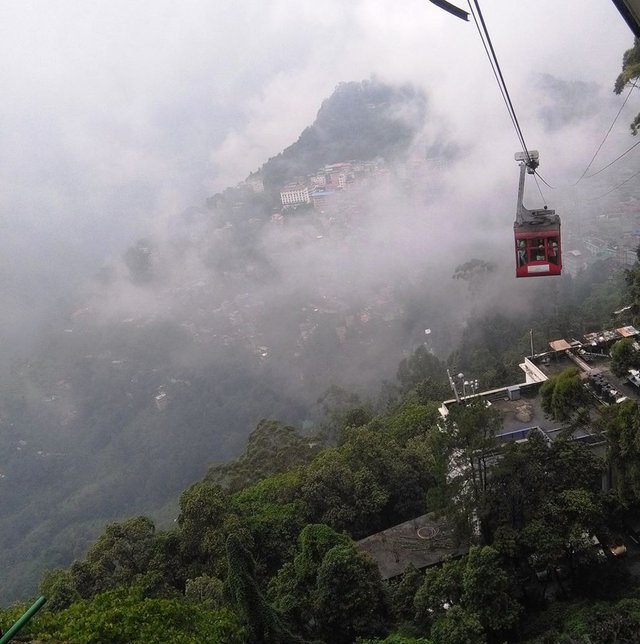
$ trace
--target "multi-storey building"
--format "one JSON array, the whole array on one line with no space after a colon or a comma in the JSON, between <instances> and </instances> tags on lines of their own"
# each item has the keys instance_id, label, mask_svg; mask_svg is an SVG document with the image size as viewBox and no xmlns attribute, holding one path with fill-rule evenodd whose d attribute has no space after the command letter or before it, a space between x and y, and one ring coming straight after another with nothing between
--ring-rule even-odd
<instances>
[{"instance_id":1,"label":"multi-storey building","mask_svg":"<svg viewBox=\"0 0 640 644\"><path fill-rule=\"evenodd\" d=\"M310 203L309 189L306 185L298 184L290 184L284 187L280 194L282 203L284 206L289 205L293 205L305 203Z\"/></svg>"}]
</instances>

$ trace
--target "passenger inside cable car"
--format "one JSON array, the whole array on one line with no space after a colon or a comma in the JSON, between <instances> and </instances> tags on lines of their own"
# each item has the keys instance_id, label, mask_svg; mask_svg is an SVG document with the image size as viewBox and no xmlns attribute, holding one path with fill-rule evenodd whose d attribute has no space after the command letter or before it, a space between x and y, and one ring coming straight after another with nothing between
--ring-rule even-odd
<instances>
[{"instance_id":1,"label":"passenger inside cable car","mask_svg":"<svg viewBox=\"0 0 640 644\"><path fill-rule=\"evenodd\" d=\"M549 231L540 229L536 231L523 232L516 227L515 233L516 247L516 277L559 275L561 271L561 258L559 230L554 230L555 226L551 226Z\"/></svg>"}]
</instances>

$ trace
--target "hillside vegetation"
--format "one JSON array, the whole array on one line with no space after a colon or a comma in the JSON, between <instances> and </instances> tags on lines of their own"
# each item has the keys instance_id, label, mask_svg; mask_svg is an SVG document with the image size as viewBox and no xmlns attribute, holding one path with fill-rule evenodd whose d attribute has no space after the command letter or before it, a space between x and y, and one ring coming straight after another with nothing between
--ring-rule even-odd
<instances>
[{"instance_id":1,"label":"hillside vegetation","mask_svg":"<svg viewBox=\"0 0 640 644\"><path fill-rule=\"evenodd\" d=\"M169 523L176 515L175 497L189 483L203 475L210 463L223 463L240 452L250 430L263 415L296 424L314 418L314 402L342 368L333 361L337 357L352 365L361 340L384 348L387 325L356 337L345 348L334 333L342 318L357 313L360 301L340 305L341 309L310 317L320 298L311 275L308 284L280 287L283 278L273 260L292 253L285 240L268 256L263 249L271 207L270 195L231 189L215 198L212 209L190 209L176 222L168 241L152 238L137 240L118 261L102 270L91 287L53 311L34 351L0 375L0 488L4 507L0 520L0 566L4 572L0 602L32 593L44 568L64 564L85 551L106 521L137 512L151 513ZM410 142L418 122L405 116L419 110L425 99L414 91L371 82L342 84L323 104L315 123L281 156L296 174L313 164L340 158L399 152ZM381 353L373 351L370 360L372 374L382 366ZM310 338L302 347L301 327Z\"/></svg>"},{"instance_id":2,"label":"hillside vegetation","mask_svg":"<svg viewBox=\"0 0 640 644\"><path fill-rule=\"evenodd\" d=\"M391 160L404 152L425 120L427 106L425 97L412 86L392 87L374 79L370 81L341 83L330 98L323 102L314 124L304 129L297 141L262 166L261 171L267 189L279 191L280 187L297 176L303 176L325 165L352 159L370 159L381 157Z\"/></svg>"},{"instance_id":3,"label":"hillside vegetation","mask_svg":"<svg viewBox=\"0 0 640 644\"><path fill-rule=\"evenodd\" d=\"M170 640L178 642L427 642L578 641L607 642L613 628L621 641L629 641L640 625L640 607L635 580L616 559L600 556L589 535L609 533L640 505L640 492L634 458L626 449L625 427L640 427L640 413L633 403L603 409L595 423L612 444L609 464L618 471L618 488L604 494L599 485L604 464L584 446L566 439L549 444L533 434L526 443L511 444L493 466L484 456L495 452L493 437L500 422L492 409L475 403L455 408L444 425L429 391L447 391L443 364L422 349L400 366L396 395L383 412L337 391L320 436L313 439L275 421L262 421L250 436L246 451L239 459L211 469L203 480L187 488L180 496L178 517L172 530L160 530L144 515L108 525L92 546L69 567L51 571L42 578L41 590L48 598L47 608L27 626L30 636L45 641L93 642L114 641L142 642ZM467 555L425 572L411 569L384 583L374 562L354 546L355 540L429 511L454 521L458 544L471 544ZM563 569L557 580L561 600L548 604L540 571L554 578ZM452 458L463 475L452 479L448 474ZM20 610L16 607L1 613L5 624ZM640 269L627 274L632 284Z\"/></svg>"}]
</instances>

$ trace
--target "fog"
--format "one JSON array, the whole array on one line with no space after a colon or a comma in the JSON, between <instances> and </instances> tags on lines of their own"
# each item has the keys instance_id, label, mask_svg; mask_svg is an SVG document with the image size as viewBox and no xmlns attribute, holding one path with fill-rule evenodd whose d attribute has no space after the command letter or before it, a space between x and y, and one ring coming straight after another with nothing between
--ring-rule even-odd
<instances>
[{"instance_id":1,"label":"fog","mask_svg":"<svg viewBox=\"0 0 640 644\"><path fill-rule=\"evenodd\" d=\"M6 596L23 594L39 569L77 556L102 520L161 507L213 462L237 454L254 422L263 415L298 423L313 416L313 403L332 383L370 396L423 341L442 359L454 351L468 321L484 312L527 313L543 282L513 278L513 232L518 178L517 139L473 23L459 21L424 0L302 3L293 1L161 2L7 3L0 6L0 143L0 323L1 369L11 386L0 407L0 438L13 455L0 461L0 479L14 491L6 500L7 555L26 582L10 586ZM541 151L540 175L554 188L528 181L525 203L531 209L547 204L561 213L566 250L596 216L614 211L636 186L599 198L638 168L636 149L612 169L577 183L625 98L611 92L625 51L634 39L609 0L523 3L484 0L483 10L528 147ZM215 208L209 198L241 183L298 138L339 83L366 80L415 88L418 98L393 115L415 126L416 135L404 157L379 160L379 173L345 190L358 208L301 214ZM590 170L597 171L633 144L627 125L640 108L634 92ZM493 263L490 278L481 284L452 279L456 267L473 258ZM38 454L37 467L22 469L15 452ZM156 398L166 392L170 403L165 415L158 414ZM41 560L37 544L45 538L56 542ZM37 503L42 488L53 500ZM64 531L84 520L78 534ZM65 509L51 519L55 503ZM38 525L41 536L26 539Z\"/></svg>"},{"instance_id":2,"label":"fog","mask_svg":"<svg viewBox=\"0 0 640 644\"><path fill-rule=\"evenodd\" d=\"M415 84L429 97L431 126L440 140L455 141L466 147L465 161L451 170L458 201L449 206L469 223L468 204L482 204L497 227L508 226L513 205L515 136L473 24L459 21L428 3L416 0L397 6L378 0L313 4L282 0L264 5L247 1L237 3L99 2L79 8L73 1L44 6L35 2L7 3L0 9L0 76L4 99L0 104L0 137L3 153L0 162L4 332L29 327L59 293L64 293L109 259L119 256L130 241L155 229L170 216L241 180L297 138L337 83L376 76L385 82ZM542 151L541 174L557 183L571 183L609 124L617 104L609 94L623 52L633 39L611 2L543 2L527 5L487 1L483 9L529 146ZM542 73L564 81L595 84L598 101L591 113L549 130L542 115L550 100L537 81ZM605 149L612 157L627 145L623 127Z\"/></svg>"}]
</instances>

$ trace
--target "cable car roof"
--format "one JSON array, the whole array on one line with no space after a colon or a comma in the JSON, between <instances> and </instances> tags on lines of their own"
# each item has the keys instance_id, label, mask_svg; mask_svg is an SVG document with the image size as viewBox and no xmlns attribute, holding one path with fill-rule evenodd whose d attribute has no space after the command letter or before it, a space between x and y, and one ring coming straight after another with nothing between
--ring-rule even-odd
<instances>
[{"instance_id":1,"label":"cable car roof","mask_svg":"<svg viewBox=\"0 0 640 644\"><path fill-rule=\"evenodd\" d=\"M640 38L640 0L613 0L613 2L637 38Z\"/></svg>"}]
</instances>

